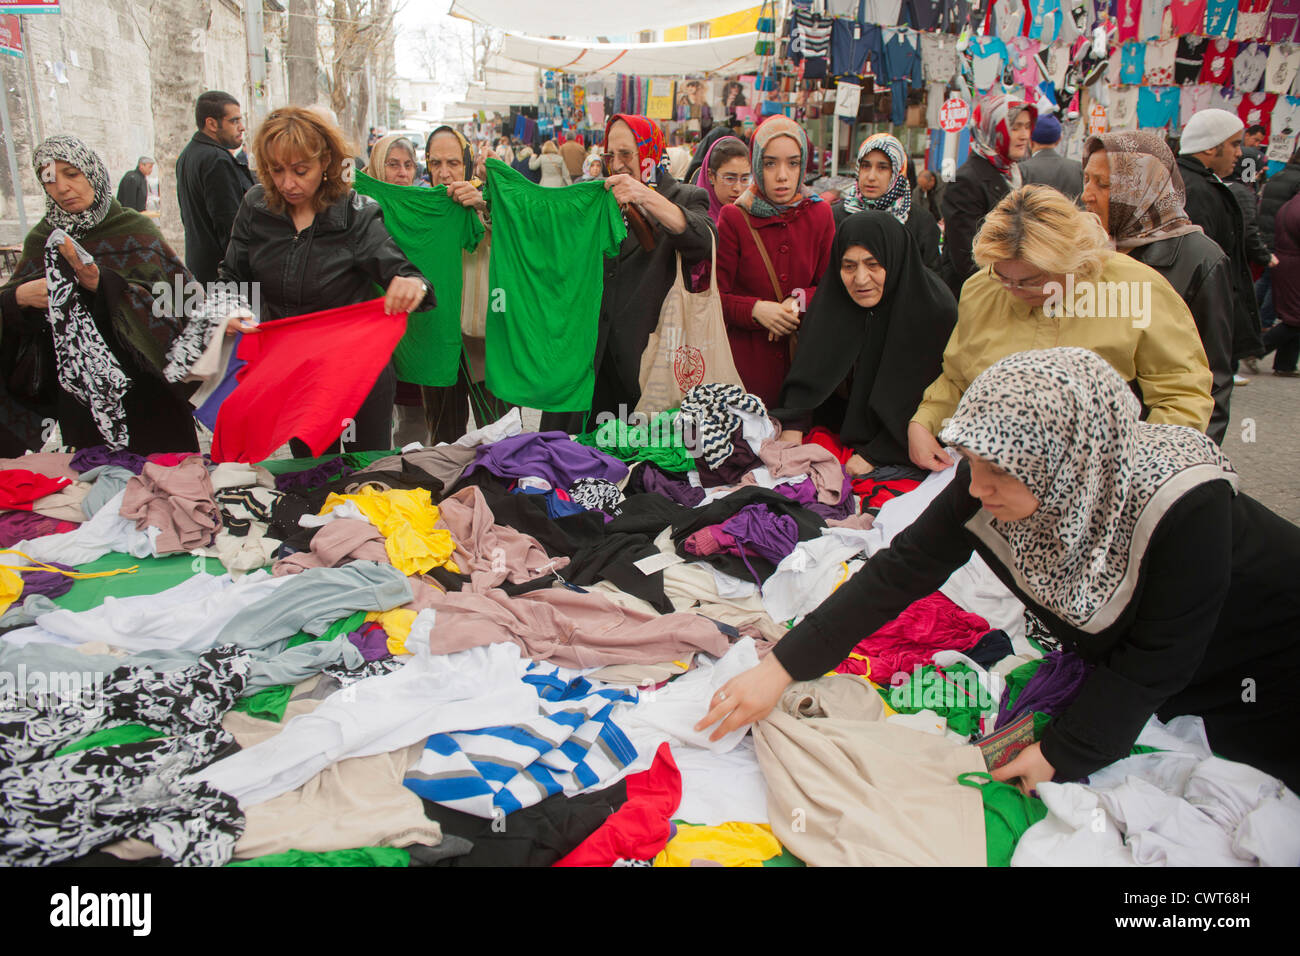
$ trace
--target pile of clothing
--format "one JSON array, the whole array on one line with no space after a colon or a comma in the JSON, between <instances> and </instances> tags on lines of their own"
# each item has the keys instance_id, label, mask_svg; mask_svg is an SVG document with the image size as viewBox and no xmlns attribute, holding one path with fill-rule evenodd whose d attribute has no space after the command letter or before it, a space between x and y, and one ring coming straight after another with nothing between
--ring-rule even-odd
<instances>
[{"instance_id":1,"label":"pile of clothing","mask_svg":"<svg viewBox=\"0 0 1300 956\"><path fill-rule=\"evenodd\" d=\"M1046 788L1041 801L987 780L992 741L1030 741L1077 692L1084 664L1033 642L1019 603L977 559L860 645L833 675L791 686L773 715L715 741L694 729L719 686L756 664L791 627L908 526L953 475L938 474L866 512L836 453L820 443L784 444L761 402L733 387L702 385L643 435L607 428L586 436L522 432L517 413L450 446L216 466L202 454L141 457L101 448L0 460L0 864L357 866L1003 864L1056 859L1175 863L1199 852L1221 860L1275 862L1297 855L1272 832L1293 822L1295 796L1212 758L1185 727L1147 732L1174 764L1146 761L1128 777ZM1078 821L1099 805L1132 835L1129 844L1094 846ZM1155 788L1175 807L1180 827L1139 817L1132 808ZM1199 813L1228 835L1206 844L1207 828ZM672 432L668 446L643 443Z\"/></svg>"}]
</instances>

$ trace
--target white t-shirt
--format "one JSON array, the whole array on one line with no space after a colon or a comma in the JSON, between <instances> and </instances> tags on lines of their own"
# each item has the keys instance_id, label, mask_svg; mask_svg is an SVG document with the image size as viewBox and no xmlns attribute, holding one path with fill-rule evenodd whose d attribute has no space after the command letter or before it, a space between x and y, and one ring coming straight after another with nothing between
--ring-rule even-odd
<instances>
[{"instance_id":1,"label":"white t-shirt","mask_svg":"<svg viewBox=\"0 0 1300 956\"><path fill-rule=\"evenodd\" d=\"M1111 103L1108 112L1109 126L1111 131L1137 129L1137 104L1139 93L1139 86L1122 86L1112 89Z\"/></svg>"},{"instance_id":2,"label":"white t-shirt","mask_svg":"<svg viewBox=\"0 0 1300 956\"><path fill-rule=\"evenodd\" d=\"M1186 125L1190 120L1193 114L1208 108L1214 93L1214 87L1209 84L1188 85L1182 87L1180 93L1180 125Z\"/></svg>"},{"instance_id":3,"label":"white t-shirt","mask_svg":"<svg viewBox=\"0 0 1300 956\"><path fill-rule=\"evenodd\" d=\"M1142 0L1138 39L1143 40L1170 36L1172 31L1169 21L1169 12L1170 0Z\"/></svg>"},{"instance_id":4,"label":"white t-shirt","mask_svg":"<svg viewBox=\"0 0 1300 956\"><path fill-rule=\"evenodd\" d=\"M1257 42L1252 42L1237 52L1233 65L1233 79L1236 90L1243 93L1256 91L1266 71L1268 55Z\"/></svg>"},{"instance_id":5,"label":"white t-shirt","mask_svg":"<svg viewBox=\"0 0 1300 956\"><path fill-rule=\"evenodd\" d=\"M1159 41L1150 41L1146 45L1143 82L1148 85L1174 85L1174 64L1178 43L1176 38Z\"/></svg>"},{"instance_id":6,"label":"white t-shirt","mask_svg":"<svg viewBox=\"0 0 1300 956\"><path fill-rule=\"evenodd\" d=\"M1058 90L1063 87L1070 60L1069 44L1061 39L1050 45L1046 62L1049 79L1057 86Z\"/></svg>"},{"instance_id":7,"label":"white t-shirt","mask_svg":"<svg viewBox=\"0 0 1300 956\"><path fill-rule=\"evenodd\" d=\"M1266 155L1269 161L1288 162L1296 149L1298 135L1300 135L1300 100L1282 97L1278 102L1272 114L1269 144Z\"/></svg>"},{"instance_id":8,"label":"white t-shirt","mask_svg":"<svg viewBox=\"0 0 1300 956\"><path fill-rule=\"evenodd\" d=\"M1279 43L1272 46L1268 54L1264 85L1264 91L1281 94L1286 93L1292 86L1300 70L1300 46L1289 43Z\"/></svg>"}]
</instances>

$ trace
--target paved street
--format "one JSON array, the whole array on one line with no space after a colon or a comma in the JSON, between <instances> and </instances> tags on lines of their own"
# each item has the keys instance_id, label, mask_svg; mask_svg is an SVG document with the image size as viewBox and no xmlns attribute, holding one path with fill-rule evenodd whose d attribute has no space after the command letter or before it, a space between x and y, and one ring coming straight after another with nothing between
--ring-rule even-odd
<instances>
[{"instance_id":1,"label":"paved street","mask_svg":"<svg viewBox=\"0 0 1300 956\"><path fill-rule=\"evenodd\" d=\"M1300 379L1279 378L1271 375L1272 355L1260 361L1260 375L1254 375L1242 370L1252 382L1247 386L1234 388L1231 409L1231 421L1223 447L1242 477L1242 490L1294 523L1300 524Z\"/></svg>"}]
</instances>

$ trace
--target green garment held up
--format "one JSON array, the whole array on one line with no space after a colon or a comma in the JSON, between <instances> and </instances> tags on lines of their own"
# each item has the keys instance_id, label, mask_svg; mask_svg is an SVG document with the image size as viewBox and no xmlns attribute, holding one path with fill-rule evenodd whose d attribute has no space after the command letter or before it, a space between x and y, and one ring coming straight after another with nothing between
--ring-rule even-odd
<instances>
[{"instance_id":1,"label":"green garment held up","mask_svg":"<svg viewBox=\"0 0 1300 956\"><path fill-rule=\"evenodd\" d=\"M398 380L422 385L447 386L456 383L461 353L461 305L463 282L462 250L474 252L486 231L476 211L463 206L451 199L444 184L428 188L386 184L357 170L354 186L357 192L375 200L383 211L384 225L402 252L432 282L437 303L434 309L409 315L407 329L392 355Z\"/></svg>"}]
</instances>

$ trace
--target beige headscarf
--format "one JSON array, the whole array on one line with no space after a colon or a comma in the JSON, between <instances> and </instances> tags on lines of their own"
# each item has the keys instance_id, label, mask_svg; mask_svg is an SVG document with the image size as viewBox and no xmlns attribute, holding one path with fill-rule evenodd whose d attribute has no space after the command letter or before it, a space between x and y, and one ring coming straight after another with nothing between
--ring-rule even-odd
<instances>
[{"instance_id":1,"label":"beige headscarf","mask_svg":"<svg viewBox=\"0 0 1300 956\"><path fill-rule=\"evenodd\" d=\"M410 152L412 159L418 164L420 155L414 144L407 138L399 134L389 134L376 141L371 150L368 162L363 172L367 175L382 182L387 182L384 172L388 154L393 146L399 144Z\"/></svg>"},{"instance_id":2,"label":"beige headscarf","mask_svg":"<svg viewBox=\"0 0 1300 956\"><path fill-rule=\"evenodd\" d=\"M1110 172L1110 184L1108 228L1118 250L1123 251L1168 238L1202 230L1201 226L1193 224L1185 212L1185 187L1171 151L1160 134L1150 130L1113 132L1090 137L1084 145L1084 165L1099 148L1105 150Z\"/></svg>"}]
</instances>

